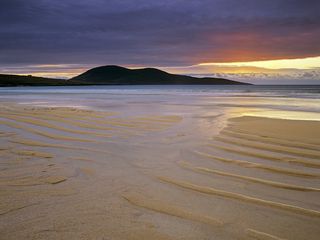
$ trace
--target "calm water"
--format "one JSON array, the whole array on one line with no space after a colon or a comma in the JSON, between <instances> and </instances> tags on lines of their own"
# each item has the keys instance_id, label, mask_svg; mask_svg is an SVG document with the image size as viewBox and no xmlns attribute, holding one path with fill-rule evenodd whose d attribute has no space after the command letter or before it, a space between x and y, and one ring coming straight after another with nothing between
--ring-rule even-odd
<instances>
[{"instance_id":1,"label":"calm water","mask_svg":"<svg viewBox=\"0 0 320 240\"><path fill-rule=\"evenodd\" d=\"M229 86L183 85L163 86L88 86L66 87L26 87L0 88L0 102L13 102L21 104L30 104L40 106L64 106L84 108L93 108L102 110L116 108L120 106L131 106L124 111L144 112L163 111L166 106L205 106L218 111L238 110L242 110L244 114L253 115L257 115L285 118L299 119L320 120L320 86L313 86L309 85L301 86ZM162 105L163 109L154 108L155 105Z\"/></svg>"}]
</instances>

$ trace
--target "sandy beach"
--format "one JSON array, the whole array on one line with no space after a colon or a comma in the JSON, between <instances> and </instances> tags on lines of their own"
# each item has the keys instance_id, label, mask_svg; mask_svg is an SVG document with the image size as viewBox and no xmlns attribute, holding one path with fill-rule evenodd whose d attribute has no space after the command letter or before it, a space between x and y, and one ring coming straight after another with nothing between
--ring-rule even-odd
<instances>
[{"instance_id":1,"label":"sandy beach","mask_svg":"<svg viewBox=\"0 0 320 240\"><path fill-rule=\"evenodd\" d=\"M164 0L153 1L147 0L69 0L65 1L41 0L0 0L0 240L320 240L320 1L298 1L200 0L196 1Z\"/></svg>"},{"instance_id":2,"label":"sandy beach","mask_svg":"<svg viewBox=\"0 0 320 240\"><path fill-rule=\"evenodd\" d=\"M228 99L223 102L220 97L212 99L205 96L199 101L174 101L170 98L164 103L152 99L139 101L135 99L119 104L109 103L100 108L85 108L64 105L48 106L39 102L40 98L25 104L3 98L0 103L0 239L138 239L250 239L273 240L318 239L320 234L320 122L314 119L282 119L275 117L265 117L256 106L243 108L250 105L244 99L231 109Z\"/></svg>"}]
</instances>

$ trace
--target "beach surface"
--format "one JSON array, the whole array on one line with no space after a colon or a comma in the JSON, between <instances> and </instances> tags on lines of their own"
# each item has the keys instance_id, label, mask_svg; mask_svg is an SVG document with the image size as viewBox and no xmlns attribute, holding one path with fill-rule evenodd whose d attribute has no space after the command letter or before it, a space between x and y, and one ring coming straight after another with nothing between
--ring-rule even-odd
<instances>
[{"instance_id":1,"label":"beach surface","mask_svg":"<svg viewBox=\"0 0 320 240\"><path fill-rule=\"evenodd\" d=\"M246 90L240 93L228 92L224 94L184 91L171 93L167 91L134 90L120 94L112 88L107 94L95 90L86 95L78 88L61 93L58 87L52 90L36 90L26 93L25 89L18 91L8 89L0 93L0 239L102 239L107 240L134 239L205 239L318 240L320 235L320 126L319 99L312 97L299 98L286 95L281 91L278 95L254 94Z\"/></svg>"}]
</instances>

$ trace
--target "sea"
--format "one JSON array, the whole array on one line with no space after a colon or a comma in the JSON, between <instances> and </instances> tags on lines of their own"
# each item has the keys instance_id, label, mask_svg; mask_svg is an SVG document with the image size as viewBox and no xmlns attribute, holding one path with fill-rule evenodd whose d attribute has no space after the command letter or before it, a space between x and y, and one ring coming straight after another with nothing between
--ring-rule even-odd
<instances>
[{"instance_id":1,"label":"sea","mask_svg":"<svg viewBox=\"0 0 320 240\"><path fill-rule=\"evenodd\" d=\"M119 111L126 115L137 114L137 112L142 114L164 112L185 114L192 113L198 107L204 107L202 110L210 112L223 113L229 112L244 115L248 115L299 120L313 120L320 121L320 85L129 85L119 85L115 86L70 86L48 87L6 87L0 88L0 104L13 103L43 107L69 107L110 111L111 110Z\"/></svg>"}]
</instances>

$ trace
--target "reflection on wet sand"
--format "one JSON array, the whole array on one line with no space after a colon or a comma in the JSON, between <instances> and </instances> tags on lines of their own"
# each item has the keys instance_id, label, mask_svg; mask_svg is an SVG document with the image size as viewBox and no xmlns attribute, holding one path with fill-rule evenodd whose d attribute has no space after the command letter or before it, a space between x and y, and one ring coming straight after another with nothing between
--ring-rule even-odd
<instances>
[{"instance_id":1,"label":"reflection on wet sand","mask_svg":"<svg viewBox=\"0 0 320 240\"><path fill-rule=\"evenodd\" d=\"M0 157L0 239L263 239L317 239L320 233L320 194L320 150L320 126L318 121L287 120L250 116L230 118L220 113L209 118L196 112L192 115L177 113L123 115L121 111L113 112L67 108L30 107L13 104L0 105ZM217 126L224 126L219 133L210 129Z\"/></svg>"}]
</instances>

